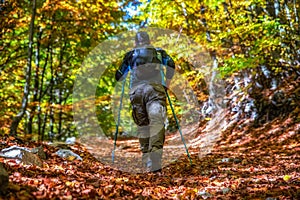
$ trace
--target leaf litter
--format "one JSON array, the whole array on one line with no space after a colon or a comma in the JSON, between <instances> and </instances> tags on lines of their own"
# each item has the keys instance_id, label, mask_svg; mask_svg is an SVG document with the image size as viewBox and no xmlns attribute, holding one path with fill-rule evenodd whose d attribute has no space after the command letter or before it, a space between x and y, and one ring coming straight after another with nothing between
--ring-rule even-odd
<instances>
[{"instance_id":1,"label":"leaf litter","mask_svg":"<svg viewBox=\"0 0 300 200\"><path fill-rule=\"evenodd\" d=\"M6 193L0 195L0 199L300 199L300 189L299 122L289 119L282 119L282 121L274 121L259 128L247 127L247 131L243 131L234 124L223 133L221 139L215 146L210 153L205 156L200 156L199 148L194 146L189 149L194 165L190 165L188 158L184 154L175 161L163 168L162 174L147 173L133 174L127 173L102 163L98 160L83 146L78 143L69 145L70 150L81 156L83 160L62 158L55 153L60 149L41 142L21 142L12 137L5 137L0 140L1 149L7 148L16 145L32 148L42 146L47 156L43 161L42 167L17 162L13 159L0 158L0 160L9 174L9 185ZM279 122L287 127L283 130L278 128ZM237 142L241 134L243 138L241 143ZM197 130L201 135L201 127ZM268 136L267 140L261 138ZM121 164L126 164L126 160Z\"/></svg>"}]
</instances>

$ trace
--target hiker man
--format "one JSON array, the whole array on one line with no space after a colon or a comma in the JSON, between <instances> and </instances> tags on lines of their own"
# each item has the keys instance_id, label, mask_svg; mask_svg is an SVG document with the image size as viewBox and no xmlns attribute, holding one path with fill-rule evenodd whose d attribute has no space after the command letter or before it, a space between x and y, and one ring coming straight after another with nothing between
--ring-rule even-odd
<instances>
[{"instance_id":1,"label":"hiker man","mask_svg":"<svg viewBox=\"0 0 300 200\"><path fill-rule=\"evenodd\" d=\"M138 32L135 37L135 47L132 51L127 52L120 67L116 72L115 77L117 81L123 80L130 69L131 78L130 100L132 108L132 116L138 127L138 136L142 154L142 163L148 172L157 172L161 171L162 165L162 161L163 146L165 138L165 129L164 124L167 116L166 113L166 96L165 89L169 86L170 81L174 74L175 64L171 57L162 48L155 48L151 45L149 35L145 32ZM162 71L162 64L166 66L166 72ZM166 83L162 82L166 77Z\"/></svg>"}]
</instances>

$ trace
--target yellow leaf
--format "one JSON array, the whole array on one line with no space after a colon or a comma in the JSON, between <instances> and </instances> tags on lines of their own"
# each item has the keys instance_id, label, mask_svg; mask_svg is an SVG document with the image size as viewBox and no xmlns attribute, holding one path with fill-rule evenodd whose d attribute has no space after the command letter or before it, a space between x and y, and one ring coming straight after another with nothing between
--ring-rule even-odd
<instances>
[{"instance_id":1,"label":"yellow leaf","mask_svg":"<svg viewBox=\"0 0 300 200\"><path fill-rule=\"evenodd\" d=\"M76 159L76 157L74 156L69 156L68 155L67 160L72 161Z\"/></svg>"},{"instance_id":2,"label":"yellow leaf","mask_svg":"<svg viewBox=\"0 0 300 200\"><path fill-rule=\"evenodd\" d=\"M75 184L72 182L68 181L65 183L66 185L67 186L69 187L70 185L71 187Z\"/></svg>"},{"instance_id":3,"label":"yellow leaf","mask_svg":"<svg viewBox=\"0 0 300 200\"><path fill-rule=\"evenodd\" d=\"M42 22L41 24L40 22L40 27L44 29L46 28L46 23Z\"/></svg>"},{"instance_id":4,"label":"yellow leaf","mask_svg":"<svg viewBox=\"0 0 300 200\"><path fill-rule=\"evenodd\" d=\"M283 180L287 182L288 181L290 180L291 176L289 175L285 175L283 178Z\"/></svg>"}]
</instances>

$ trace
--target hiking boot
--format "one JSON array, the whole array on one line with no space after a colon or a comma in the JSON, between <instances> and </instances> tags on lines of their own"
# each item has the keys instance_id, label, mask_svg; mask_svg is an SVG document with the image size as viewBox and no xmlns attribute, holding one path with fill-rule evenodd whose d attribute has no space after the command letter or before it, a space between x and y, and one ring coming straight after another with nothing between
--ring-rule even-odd
<instances>
[{"instance_id":1,"label":"hiking boot","mask_svg":"<svg viewBox=\"0 0 300 200\"><path fill-rule=\"evenodd\" d=\"M161 162L161 158L162 156L160 152L151 152L150 157L150 158L152 162L151 171L154 172L161 170L162 167Z\"/></svg>"},{"instance_id":2,"label":"hiking boot","mask_svg":"<svg viewBox=\"0 0 300 200\"><path fill-rule=\"evenodd\" d=\"M146 172L146 173L151 172L152 164L152 162L149 156L149 154L144 154L144 156L142 158L142 170Z\"/></svg>"}]
</instances>

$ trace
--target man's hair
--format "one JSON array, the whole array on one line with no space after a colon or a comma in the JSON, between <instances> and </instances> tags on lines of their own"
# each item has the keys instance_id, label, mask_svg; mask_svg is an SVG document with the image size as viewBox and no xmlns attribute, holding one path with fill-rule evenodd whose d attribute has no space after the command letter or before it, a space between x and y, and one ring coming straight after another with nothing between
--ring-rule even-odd
<instances>
[{"instance_id":1,"label":"man's hair","mask_svg":"<svg viewBox=\"0 0 300 200\"><path fill-rule=\"evenodd\" d=\"M150 44L150 39L148 34L146 33L148 32L140 31L142 32L137 32L135 38L135 42L137 46L148 44Z\"/></svg>"}]
</instances>

